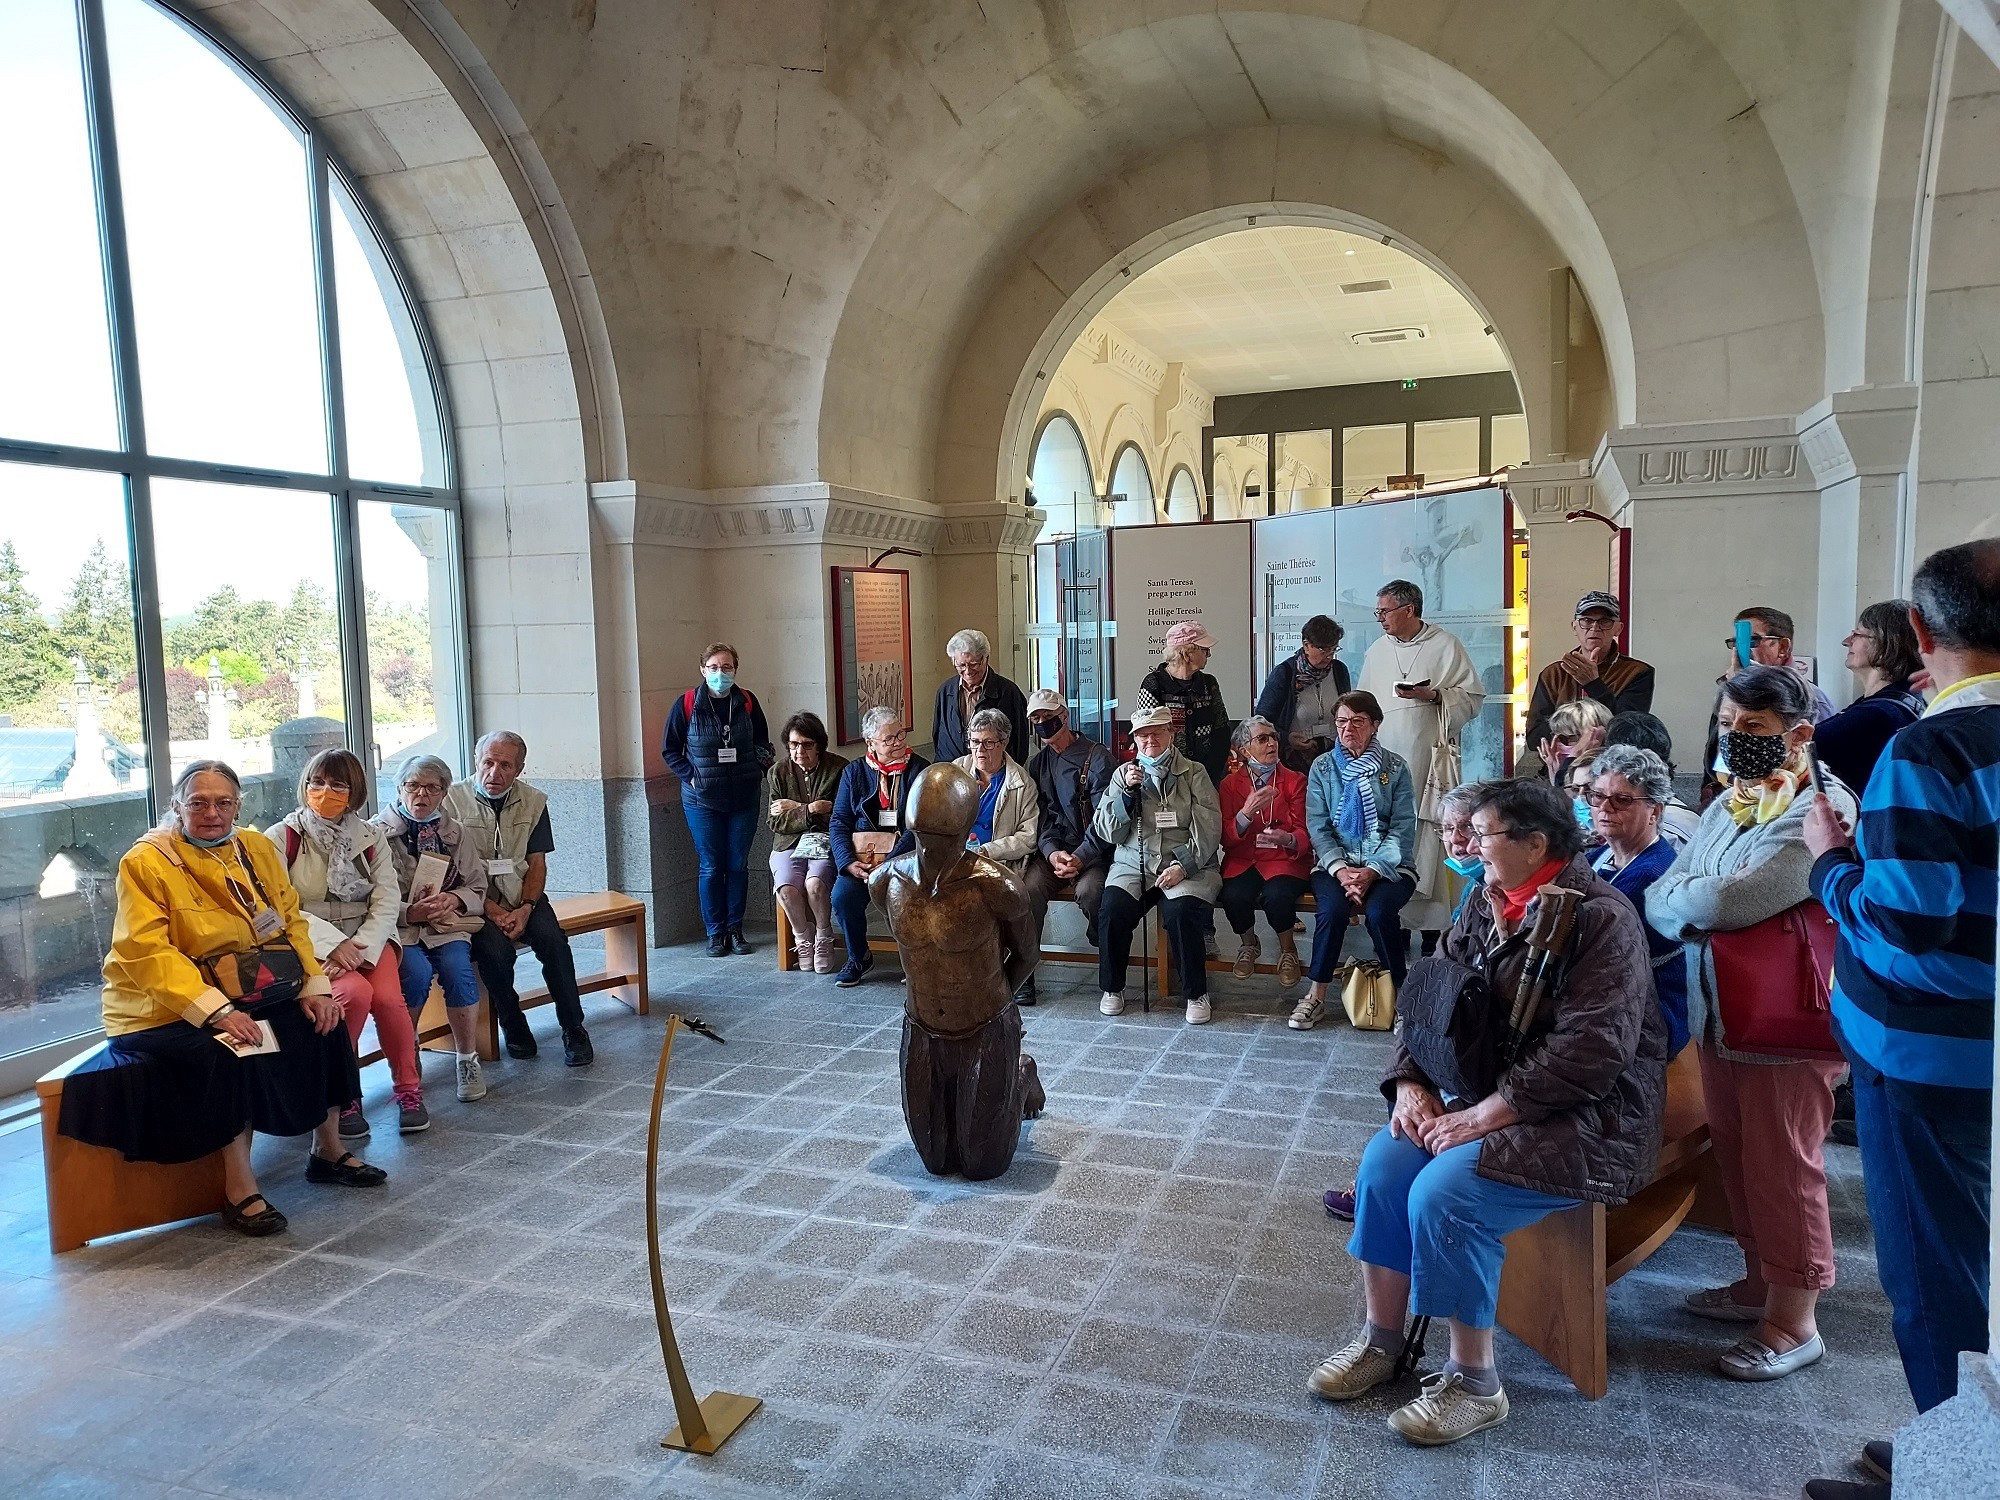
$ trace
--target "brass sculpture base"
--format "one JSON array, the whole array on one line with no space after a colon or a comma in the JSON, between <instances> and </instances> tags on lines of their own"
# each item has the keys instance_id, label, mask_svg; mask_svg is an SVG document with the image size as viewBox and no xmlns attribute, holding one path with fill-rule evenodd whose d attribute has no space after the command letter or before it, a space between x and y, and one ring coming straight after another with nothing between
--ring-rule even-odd
<instances>
[{"instance_id":1,"label":"brass sculpture base","mask_svg":"<svg viewBox=\"0 0 2000 1500\"><path fill-rule=\"evenodd\" d=\"M712 1454L763 1404L759 1398L718 1391L704 1398L698 1406L702 1429L691 1438L684 1437L682 1426L678 1425L661 1441L661 1446L707 1455Z\"/></svg>"},{"instance_id":2,"label":"brass sculpture base","mask_svg":"<svg viewBox=\"0 0 2000 1500\"><path fill-rule=\"evenodd\" d=\"M661 1446L712 1456L762 1404L759 1398L717 1391L697 1403L674 1337L665 1292L659 1238L657 1206L657 1169L660 1125L667 1073L675 1038L683 1023L680 1014L670 1014L660 1055L651 1106L646 1167L646 1211L649 1267L652 1293L662 1356L679 1422L661 1442ZM696 1017L690 1028L720 1040Z\"/></svg>"}]
</instances>

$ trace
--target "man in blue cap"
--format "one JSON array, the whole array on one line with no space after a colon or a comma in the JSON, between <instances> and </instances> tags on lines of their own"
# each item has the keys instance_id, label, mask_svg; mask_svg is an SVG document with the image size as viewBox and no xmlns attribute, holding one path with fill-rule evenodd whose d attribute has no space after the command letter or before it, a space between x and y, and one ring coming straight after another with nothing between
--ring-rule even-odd
<instances>
[{"instance_id":1,"label":"man in blue cap","mask_svg":"<svg viewBox=\"0 0 2000 1500\"><path fill-rule=\"evenodd\" d=\"M1537 679L1527 714L1525 744L1546 763L1549 757L1543 748L1549 718L1559 704L1591 697L1605 705L1614 716L1622 712L1650 712L1656 675L1651 665L1621 653L1616 640L1623 610L1615 594L1599 590L1585 593L1576 604L1573 621L1578 647L1546 666Z\"/></svg>"}]
</instances>

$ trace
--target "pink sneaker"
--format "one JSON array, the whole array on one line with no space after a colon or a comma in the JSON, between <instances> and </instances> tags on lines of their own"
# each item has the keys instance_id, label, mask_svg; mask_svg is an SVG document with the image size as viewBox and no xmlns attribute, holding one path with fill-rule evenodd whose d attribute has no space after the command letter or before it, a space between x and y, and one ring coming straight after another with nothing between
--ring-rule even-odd
<instances>
[{"instance_id":1,"label":"pink sneaker","mask_svg":"<svg viewBox=\"0 0 2000 1500\"><path fill-rule=\"evenodd\" d=\"M395 1096L399 1112L399 1129L402 1134L419 1133L430 1128L431 1120L419 1089L397 1090Z\"/></svg>"}]
</instances>

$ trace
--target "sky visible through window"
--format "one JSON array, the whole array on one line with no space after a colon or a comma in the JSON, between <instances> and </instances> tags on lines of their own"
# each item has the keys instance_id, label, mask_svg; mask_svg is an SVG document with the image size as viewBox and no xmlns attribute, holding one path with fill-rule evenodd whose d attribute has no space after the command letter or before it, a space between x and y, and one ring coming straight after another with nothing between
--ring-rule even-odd
<instances>
[{"instance_id":1,"label":"sky visible through window","mask_svg":"<svg viewBox=\"0 0 2000 1500\"><path fill-rule=\"evenodd\" d=\"M294 125L179 20L143 0L103 0L148 452L261 470L328 471L307 146ZM0 251L0 437L31 444L121 448L76 12L72 0L6 0L0 7L0 199L22 208ZM293 607L302 586L333 603L332 503L328 495L154 479L157 578L169 637L222 588L249 606ZM350 472L359 478L406 485L442 485L442 451L415 330L378 246L336 177L331 224ZM130 589L121 484L115 476L36 465L0 463L0 585L55 627L96 568ZM365 581L372 609L427 611L438 572L380 505L363 506ZM320 654L321 712L340 713L337 643ZM36 723L21 682L0 680L0 712ZM75 629L55 649L72 652Z\"/></svg>"}]
</instances>

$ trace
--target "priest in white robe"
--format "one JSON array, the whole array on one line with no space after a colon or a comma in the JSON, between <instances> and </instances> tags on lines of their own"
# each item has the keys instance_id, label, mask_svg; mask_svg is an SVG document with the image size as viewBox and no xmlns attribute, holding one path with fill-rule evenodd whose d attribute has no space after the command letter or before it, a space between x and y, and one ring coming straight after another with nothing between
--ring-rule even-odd
<instances>
[{"instance_id":1,"label":"priest in white robe","mask_svg":"<svg viewBox=\"0 0 2000 1500\"><path fill-rule=\"evenodd\" d=\"M1486 691L1461 640L1422 619L1423 595L1417 584L1398 579L1384 585L1377 598L1375 616L1384 633L1366 652L1358 687L1373 694L1385 713L1378 741L1407 762L1417 799L1416 894L1402 913L1406 928L1439 931L1449 926L1456 893L1443 863L1443 848L1438 825L1437 800L1459 780L1461 730L1481 709ZM1434 751L1441 742L1449 747L1449 761L1438 766L1440 784L1431 780Z\"/></svg>"}]
</instances>

